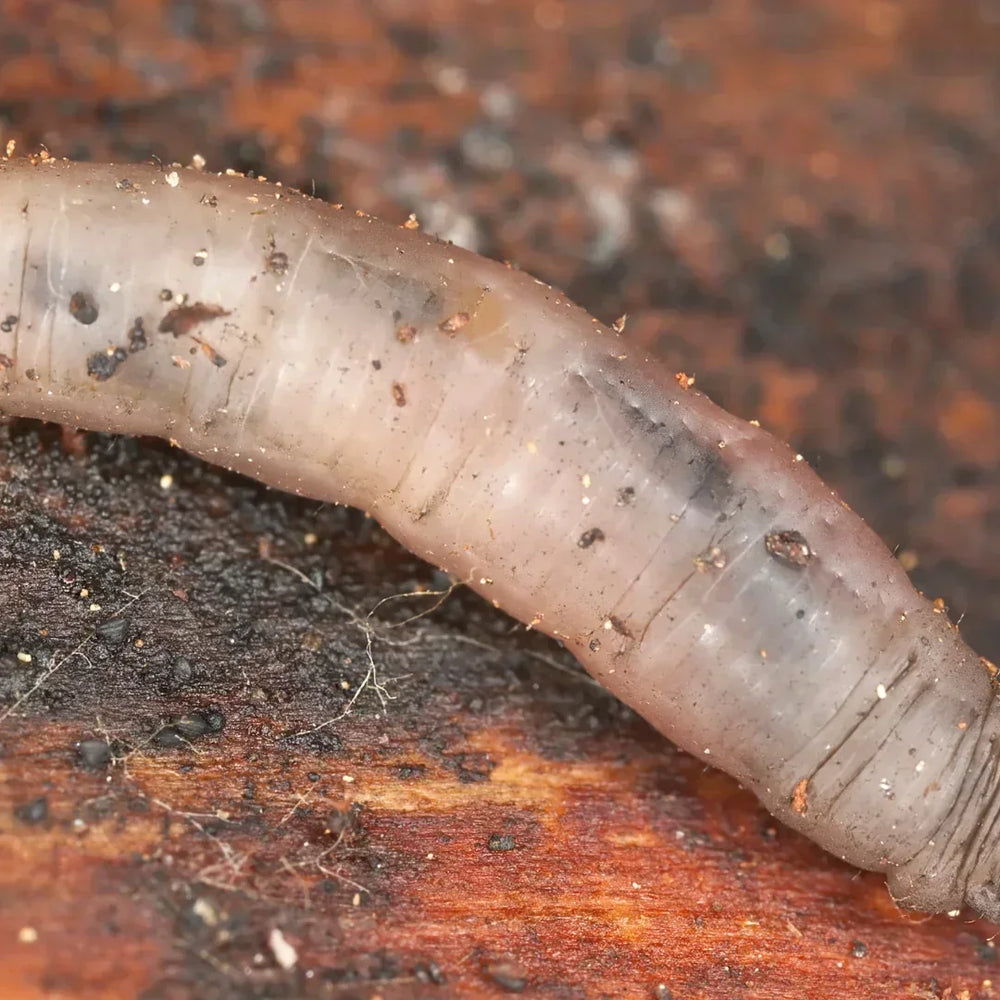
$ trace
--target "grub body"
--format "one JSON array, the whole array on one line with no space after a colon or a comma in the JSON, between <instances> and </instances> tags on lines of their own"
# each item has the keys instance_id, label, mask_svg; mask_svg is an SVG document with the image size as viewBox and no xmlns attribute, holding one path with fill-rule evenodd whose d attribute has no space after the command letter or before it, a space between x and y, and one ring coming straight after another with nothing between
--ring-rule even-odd
<instances>
[{"instance_id":1,"label":"grub body","mask_svg":"<svg viewBox=\"0 0 1000 1000\"><path fill-rule=\"evenodd\" d=\"M550 288L527 275L422 235L255 180L184 170L9 160L0 162L0 410L96 430L153 435L283 490L365 509L409 549L451 573L513 616L563 641L593 675L679 745L744 782L775 815L857 866L886 872L896 899L919 910L953 909L967 902L997 919L998 716L989 672L947 621L920 596L884 545L790 449L757 427L729 415Z\"/></svg>"}]
</instances>

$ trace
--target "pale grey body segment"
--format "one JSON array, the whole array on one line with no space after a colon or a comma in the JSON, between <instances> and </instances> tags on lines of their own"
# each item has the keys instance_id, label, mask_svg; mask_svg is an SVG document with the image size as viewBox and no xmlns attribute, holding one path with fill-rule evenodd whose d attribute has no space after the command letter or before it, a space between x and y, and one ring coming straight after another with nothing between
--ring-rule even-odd
<instances>
[{"instance_id":1,"label":"pale grey body segment","mask_svg":"<svg viewBox=\"0 0 1000 1000\"><path fill-rule=\"evenodd\" d=\"M990 673L945 618L917 593L889 551L786 445L715 406L549 287L504 266L431 239L258 181L182 170L9 160L0 162L0 411L94 429L166 437L201 457L289 491L365 509L409 549L448 571L517 618L561 639L591 673L676 743L745 783L776 816L855 865L886 872L895 898L914 909L941 910L968 904L998 920L999 718Z\"/></svg>"}]
</instances>

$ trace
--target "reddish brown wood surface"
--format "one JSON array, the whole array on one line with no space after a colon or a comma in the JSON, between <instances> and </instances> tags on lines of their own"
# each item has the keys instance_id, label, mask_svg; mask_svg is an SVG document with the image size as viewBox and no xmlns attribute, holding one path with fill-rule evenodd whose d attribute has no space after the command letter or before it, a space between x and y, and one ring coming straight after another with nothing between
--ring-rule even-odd
<instances>
[{"instance_id":1,"label":"reddish brown wood surface","mask_svg":"<svg viewBox=\"0 0 1000 1000\"><path fill-rule=\"evenodd\" d=\"M579 674L558 650L458 591L442 602L412 593L447 585L356 514L281 497L160 447L17 424L0 426L0 998L405 998L530 996L552 998L993 997L1000 974L990 926L963 918L918 919L895 911L878 877L854 872L773 823L735 783L678 753ZM57 3L11 0L0 7L0 140L96 159L207 157L209 166L253 169L394 219L416 210L424 226L553 280L606 320L628 311L630 331L697 379L719 402L792 440L895 547L929 595L943 596L983 654L1000 654L1000 340L1000 7L992 0L733 0L368 3L159 0Z\"/></svg>"}]
</instances>

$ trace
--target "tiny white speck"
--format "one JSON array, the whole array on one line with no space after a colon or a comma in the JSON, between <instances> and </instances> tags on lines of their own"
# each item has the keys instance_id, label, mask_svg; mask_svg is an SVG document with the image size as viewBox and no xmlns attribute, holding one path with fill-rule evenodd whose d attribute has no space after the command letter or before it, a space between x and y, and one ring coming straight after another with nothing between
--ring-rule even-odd
<instances>
[{"instance_id":1,"label":"tiny white speck","mask_svg":"<svg viewBox=\"0 0 1000 1000\"><path fill-rule=\"evenodd\" d=\"M342 779L344 783L353 783L355 779L353 776L347 775L342 775Z\"/></svg>"},{"instance_id":2,"label":"tiny white speck","mask_svg":"<svg viewBox=\"0 0 1000 1000\"><path fill-rule=\"evenodd\" d=\"M445 66L440 69L436 75L436 83L440 91L445 94L451 96L460 94L467 88L468 80L465 70L458 66Z\"/></svg>"},{"instance_id":3,"label":"tiny white speck","mask_svg":"<svg viewBox=\"0 0 1000 1000\"><path fill-rule=\"evenodd\" d=\"M143 197L140 202L144 205L149 205L150 201L148 197Z\"/></svg>"},{"instance_id":4,"label":"tiny white speck","mask_svg":"<svg viewBox=\"0 0 1000 1000\"><path fill-rule=\"evenodd\" d=\"M173 485L173 479L171 474L163 474L159 481L160 488L165 491L171 489Z\"/></svg>"},{"instance_id":5,"label":"tiny white speck","mask_svg":"<svg viewBox=\"0 0 1000 1000\"><path fill-rule=\"evenodd\" d=\"M21 651L17 653L17 658L20 662L27 663L32 663L32 654L25 652Z\"/></svg>"},{"instance_id":6,"label":"tiny white speck","mask_svg":"<svg viewBox=\"0 0 1000 1000\"><path fill-rule=\"evenodd\" d=\"M108 287L109 291L113 293L118 293L121 289L121 283L116 281L110 283Z\"/></svg>"},{"instance_id":7,"label":"tiny white speck","mask_svg":"<svg viewBox=\"0 0 1000 1000\"><path fill-rule=\"evenodd\" d=\"M179 184L179 174L175 171L171 171L165 175L165 180L169 187L176 188Z\"/></svg>"},{"instance_id":8,"label":"tiny white speck","mask_svg":"<svg viewBox=\"0 0 1000 1000\"><path fill-rule=\"evenodd\" d=\"M296 950L288 941L279 928L273 928L269 934L268 945L277 964L286 971L295 967L298 961L298 955Z\"/></svg>"},{"instance_id":9,"label":"tiny white speck","mask_svg":"<svg viewBox=\"0 0 1000 1000\"><path fill-rule=\"evenodd\" d=\"M20 943L27 944L32 944L38 941L38 933L36 929L29 926L21 927L18 933L18 939Z\"/></svg>"},{"instance_id":10,"label":"tiny white speck","mask_svg":"<svg viewBox=\"0 0 1000 1000\"><path fill-rule=\"evenodd\" d=\"M916 773L920 773L926 768L926 763L923 759L916 764L915 769Z\"/></svg>"},{"instance_id":11,"label":"tiny white speck","mask_svg":"<svg viewBox=\"0 0 1000 1000\"><path fill-rule=\"evenodd\" d=\"M705 748L703 752L704 752L705 755L710 755L711 751L710 752L710 748Z\"/></svg>"},{"instance_id":12,"label":"tiny white speck","mask_svg":"<svg viewBox=\"0 0 1000 1000\"><path fill-rule=\"evenodd\" d=\"M880 700L884 700L887 696L887 692L885 686L879 683L876 688L876 692L877 696Z\"/></svg>"},{"instance_id":13,"label":"tiny white speck","mask_svg":"<svg viewBox=\"0 0 1000 1000\"><path fill-rule=\"evenodd\" d=\"M592 484L592 480L590 474L586 473L581 477L581 483L585 488L589 489Z\"/></svg>"}]
</instances>

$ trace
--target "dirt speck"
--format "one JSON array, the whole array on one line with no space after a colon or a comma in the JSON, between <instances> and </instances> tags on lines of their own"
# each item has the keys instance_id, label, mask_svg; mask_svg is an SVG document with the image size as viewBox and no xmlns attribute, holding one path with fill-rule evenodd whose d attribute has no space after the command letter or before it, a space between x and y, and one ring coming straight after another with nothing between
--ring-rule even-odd
<instances>
[{"instance_id":1,"label":"dirt speck","mask_svg":"<svg viewBox=\"0 0 1000 1000\"><path fill-rule=\"evenodd\" d=\"M87 360L87 373L97 381L106 381L114 375L118 368L128 357L128 353L124 348L116 347L90 355Z\"/></svg>"},{"instance_id":2,"label":"dirt speck","mask_svg":"<svg viewBox=\"0 0 1000 1000\"><path fill-rule=\"evenodd\" d=\"M492 852L507 852L515 850L517 846L515 836L508 834L502 834L494 833L489 838L487 845L487 849Z\"/></svg>"},{"instance_id":3,"label":"dirt speck","mask_svg":"<svg viewBox=\"0 0 1000 1000\"><path fill-rule=\"evenodd\" d=\"M91 325L99 318L99 311L95 300L88 292L78 291L71 295L69 303L69 310L74 319L83 325Z\"/></svg>"},{"instance_id":4,"label":"dirt speck","mask_svg":"<svg viewBox=\"0 0 1000 1000\"><path fill-rule=\"evenodd\" d=\"M289 266L289 261L286 253L279 251L274 251L269 254L266 264L268 272L277 276L283 276L287 273Z\"/></svg>"},{"instance_id":5,"label":"dirt speck","mask_svg":"<svg viewBox=\"0 0 1000 1000\"><path fill-rule=\"evenodd\" d=\"M41 796L14 808L14 816L23 823L31 825L41 824L48 819L48 802L46 796Z\"/></svg>"},{"instance_id":6,"label":"dirt speck","mask_svg":"<svg viewBox=\"0 0 1000 1000\"><path fill-rule=\"evenodd\" d=\"M777 560L794 566L805 567L813 557L813 552L804 536L796 530L782 530L768 533L764 538L766 551Z\"/></svg>"},{"instance_id":7,"label":"dirt speck","mask_svg":"<svg viewBox=\"0 0 1000 1000\"><path fill-rule=\"evenodd\" d=\"M605 538L604 532L599 528L595 527L584 532L579 538L577 543L580 548L589 548L599 541L603 541Z\"/></svg>"}]
</instances>

